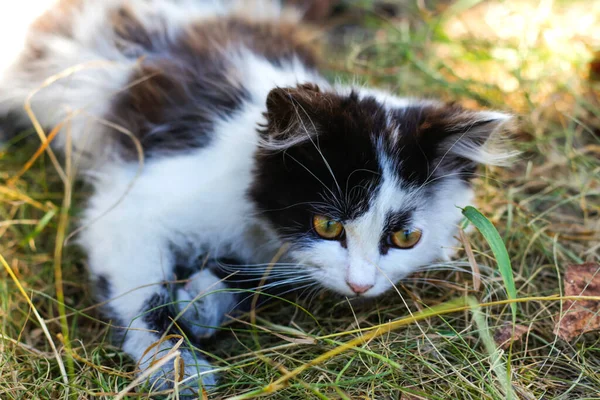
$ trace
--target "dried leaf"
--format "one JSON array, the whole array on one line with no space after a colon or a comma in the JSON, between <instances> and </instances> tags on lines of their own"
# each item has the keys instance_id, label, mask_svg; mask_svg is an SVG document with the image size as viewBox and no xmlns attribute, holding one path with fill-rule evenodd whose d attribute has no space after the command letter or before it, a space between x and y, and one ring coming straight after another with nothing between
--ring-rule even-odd
<instances>
[{"instance_id":1,"label":"dried leaf","mask_svg":"<svg viewBox=\"0 0 600 400\"><path fill-rule=\"evenodd\" d=\"M566 341L571 341L584 333L600 329L600 301L593 300L579 301L567 300L563 302L563 310L559 320L555 327L554 333ZM585 263L580 265L572 265L568 266L564 278L565 296L600 296L600 264L596 263Z\"/></svg>"},{"instance_id":2,"label":"dried leaf","mask_svg":"<svg viewBox=\"0 0 600 400\"><path fill-rule=\"evenodd\" d=\"M175 379L179 382L183 381L185 377L185 363L184 359L178 356L177 358L176 356L174 367L175 365Z\"/></svg>"},{"instance_id":3,"label":"dried leaf","mask_svg":"<svg viewBox=\"0 0 600 400\"><path fill-rule=\"evenodd\" d=\"M497 345L501 348L505 350L509 348L512 343L520 340L523 335L529 331L528 327L521 325L515 325L513 330L513 323L506 322L494 332L494 340Z\"/></svg>"}]
</instances>

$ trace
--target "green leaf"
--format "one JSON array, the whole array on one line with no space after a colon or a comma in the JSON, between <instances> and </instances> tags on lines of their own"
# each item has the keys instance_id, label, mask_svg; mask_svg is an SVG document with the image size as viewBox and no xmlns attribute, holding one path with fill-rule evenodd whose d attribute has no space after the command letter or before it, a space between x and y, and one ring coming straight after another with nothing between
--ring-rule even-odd
<instances>
[{"instance_id":1,"label":"green leaf","mask_svg":"<svg viewBox=\"0 0 600 400\"><path fill-rule=\"evenodd\" d=\"M506 247L502 239L494 225L478 210L472 206L468 206L463 209L463 214L480 232L484 237L490 246L497 263L501 275L503 280L508 299L516 299L517 295L511 263ZM516 319L516 303L511 303L510 305L513 316L513 323Z\"/></svg>"}]
</instances>

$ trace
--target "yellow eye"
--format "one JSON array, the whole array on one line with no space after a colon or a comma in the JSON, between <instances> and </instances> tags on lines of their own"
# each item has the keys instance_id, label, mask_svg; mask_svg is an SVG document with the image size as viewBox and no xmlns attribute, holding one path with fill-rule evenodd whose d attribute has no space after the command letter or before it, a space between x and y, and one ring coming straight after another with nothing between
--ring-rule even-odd
<instances>
[{"instance_id":1,"label":"yellow eye","mask_svg":"<svg viewBox=\"0 0 600 400\"><path fill-rule=\"evenodd\" d=\"M392 233L390 237L391 243L396 247L402 249L409 249L415 246L421 239L422 233L419 229L413 228L408 228Z\"/></svg>"},{"instance_id":2,"label":"yellow eye","mask_svg":"<svg viewBox=\"0 0 600 400\"><path fill-rule=\"evenodd\" d=\"M336 239L343 233L343 227L341 223L324 216L318 215L313 216L313 226L317 234L321 237L325 239L331 240Z\"/></svg>"}]
</instances>

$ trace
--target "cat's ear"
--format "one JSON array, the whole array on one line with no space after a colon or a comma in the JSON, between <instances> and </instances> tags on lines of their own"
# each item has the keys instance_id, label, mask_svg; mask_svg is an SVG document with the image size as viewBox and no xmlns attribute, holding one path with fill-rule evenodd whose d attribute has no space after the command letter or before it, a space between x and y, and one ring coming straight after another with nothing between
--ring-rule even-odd
<instances>
[{"instance_id":1,"label":"cat's ear","mask_svg":"<svg viewBox=\"0 0 600 400\"><path fill-rule=\"evenodd\" d=\"M316 133L317 128L315 119L324 99L323 95L320 91L319 87L313 84L303 84L296 87L276 88L271 90L267 97L267 111L265 115L267 119L267 123L263 131L271 140L284 141L292 140L296 137L303 137L307 138Z\"/></svg>"},{"instance_id":2,"label":"cat's ear","mask_svg":"<svg viewBox=\"0 0 600 400\"><path fill-rule=\"evenodd\" d=\"M419 144L423 147L435 146L434 167L441 168L439 172L446 173L450 170L473 170L478 164L495 165L504 165L515 156L516 152L507 150L506 142L515 128L514 118L507 114L490 111L477 111L467 110L457 105L449 105L424 113L418 129Z\"/></svg>"}]
</instances>

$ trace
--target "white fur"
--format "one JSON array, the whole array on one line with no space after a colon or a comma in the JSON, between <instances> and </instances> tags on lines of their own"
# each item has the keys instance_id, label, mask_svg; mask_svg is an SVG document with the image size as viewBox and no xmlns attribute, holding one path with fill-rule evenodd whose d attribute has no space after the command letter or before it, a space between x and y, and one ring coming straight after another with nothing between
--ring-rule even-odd
<instances>
[{"instance_id":1,"label":"white fur","mask_svg":"<svg viewBox=\"0 0 600 400\"><path fill-rule=\"evenodd\" d=\"M477 145L472 140L457 140L451 143L448 151L481 164L502 166L506 165L519 154L517 151L508 151L504 148L503 143L506 138L501 134L502 130L511 126L514 122L512 116L499 112L486 111L482 112L473 113L473 123L481 121L488 121L484 126L477 128L471 129L467 127L465 130L465 136L477 136L482 134L482 131L487 131L483 134L488 138L484 146Z\"/></svg>"}]
</instances>

